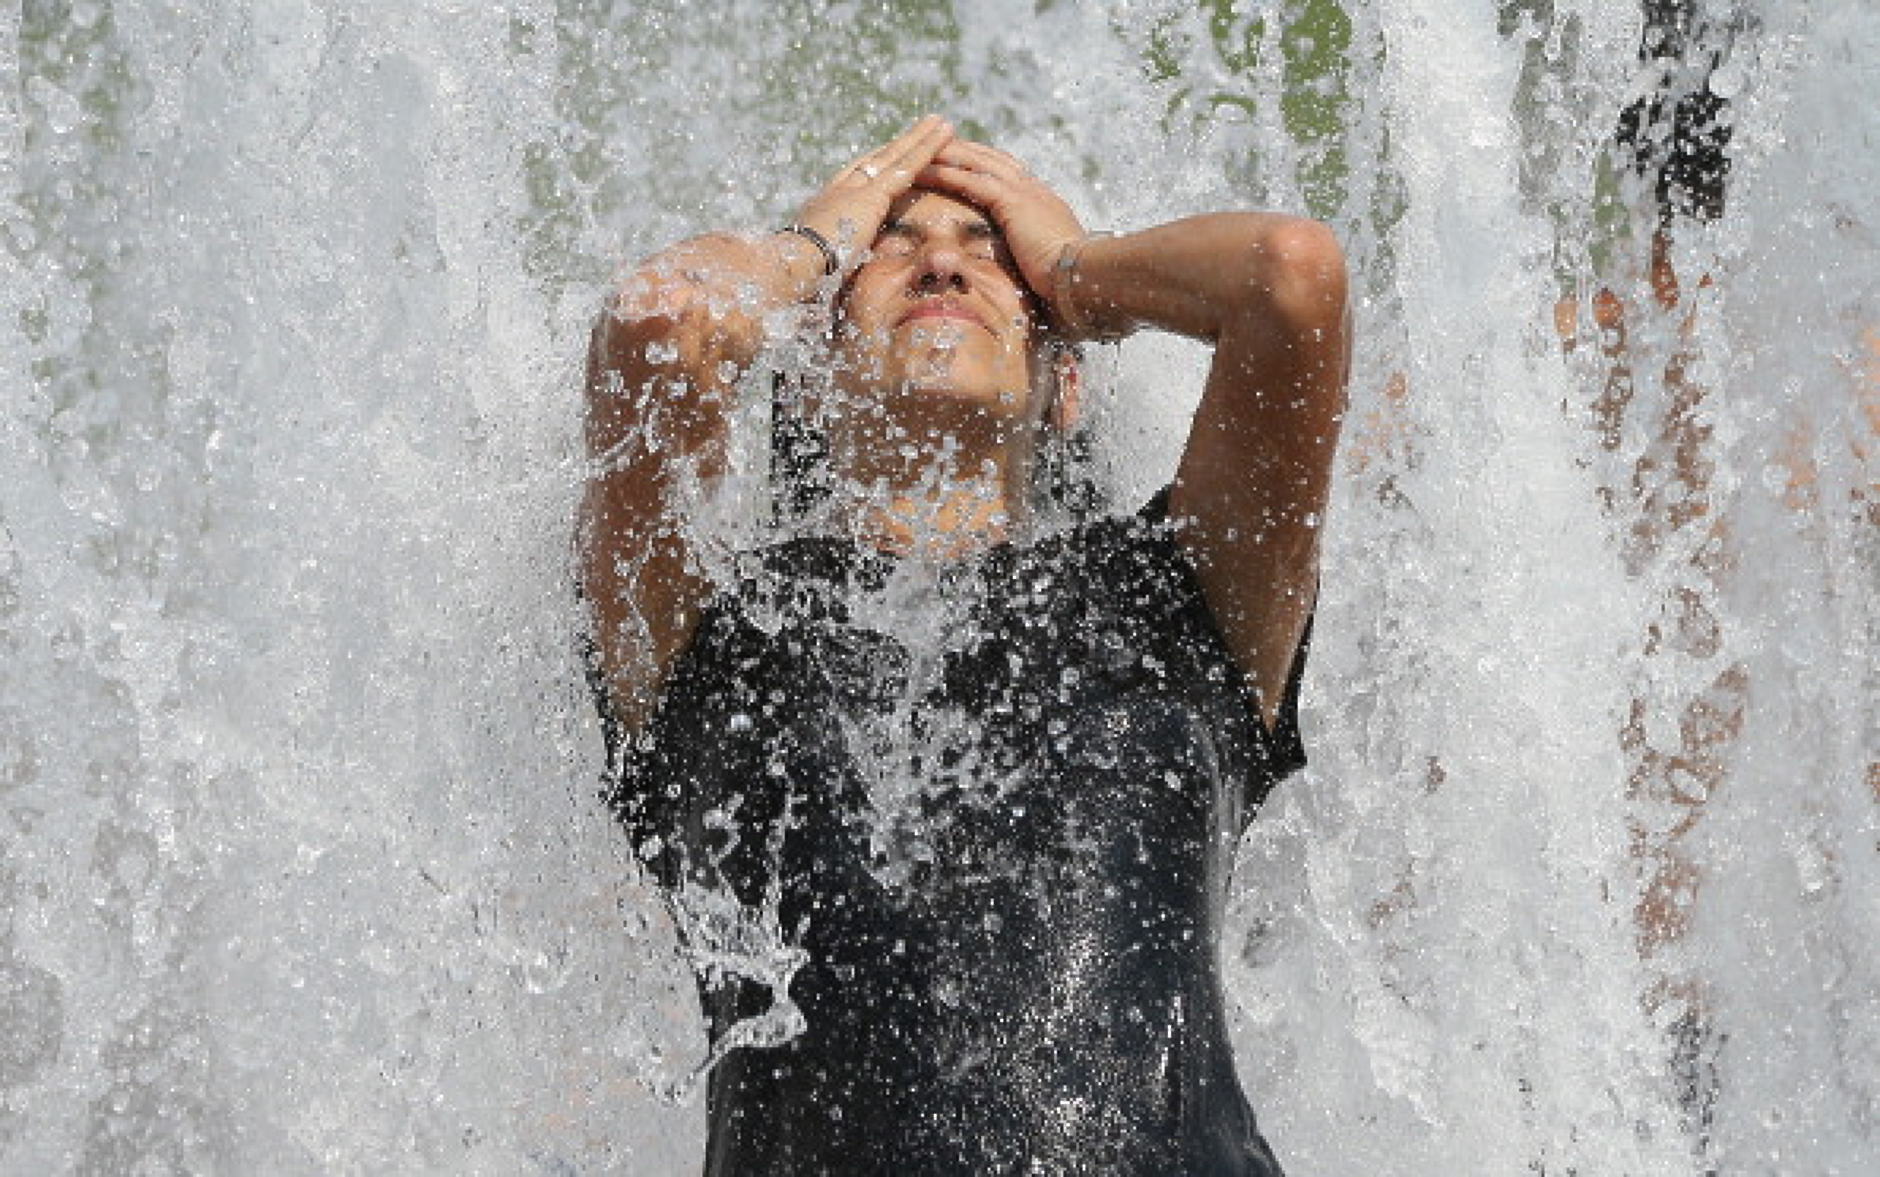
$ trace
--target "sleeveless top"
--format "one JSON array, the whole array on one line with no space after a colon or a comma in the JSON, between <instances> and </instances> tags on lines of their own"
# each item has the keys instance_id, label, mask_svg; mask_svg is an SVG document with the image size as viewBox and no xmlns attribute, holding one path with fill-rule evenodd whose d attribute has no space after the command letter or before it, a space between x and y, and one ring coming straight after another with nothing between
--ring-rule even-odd
<instances>
[{"instance_id":1,"label":"sleeveless top","mask_svg":"<svg viewBox=\"0 0 1880 1177\"><path fill-rule=\"evenodd\" d=\"M729 1049L710 1074L707 1175L884 1174L1233 1175L1278 1173L1233 1070L1216 947L1231 859L1244 824L1278 779L1304 764L1296 717L1303 640L1272 731L1266 729L1166 522L1166 489L1135 517L1101 519L1026 545L1006 544L911 591L895 558L833 538L793 539L749 558L740 587L709 602L644 734L615 742L609 802L669 898L731 893L747 911L766 910L801 958L788 990L806 1025L786 1044ZM771 1007L770 989L711 964L711 945L690 944L713 1037ZM927 633L907 644L869 623L910 590Z\"/></svg>"}]
</instances>

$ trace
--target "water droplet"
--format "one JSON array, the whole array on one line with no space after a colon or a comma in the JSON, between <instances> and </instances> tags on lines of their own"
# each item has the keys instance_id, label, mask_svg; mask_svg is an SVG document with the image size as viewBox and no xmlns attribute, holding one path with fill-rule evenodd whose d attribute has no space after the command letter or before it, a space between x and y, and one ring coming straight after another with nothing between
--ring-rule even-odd
<instances>
[{"instance_id":1,"label":"water droplet","mask_svg":"<svg viewBox=\"0 0 1880 1177\"><path fill-rule=\"evenodd\" d=\"M77 129L84 121L83 110L79 100L42 76L34 76L27 84L28 95L44 110L47 125L56 135L68 134Z\"/></svg>"}]
</instances>

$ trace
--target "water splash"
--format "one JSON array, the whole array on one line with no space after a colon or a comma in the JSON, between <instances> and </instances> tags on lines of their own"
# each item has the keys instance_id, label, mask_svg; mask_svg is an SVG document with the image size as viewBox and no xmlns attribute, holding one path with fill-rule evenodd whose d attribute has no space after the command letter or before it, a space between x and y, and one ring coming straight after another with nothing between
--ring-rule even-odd
<instances>
[{"instance_id":1,"label":"water splash","mask_svg":"<svg viewBox=\"0 0 1880 1177\"><path fill-rule=\"evenodd\" d=\"M1853 1171L1874 1149L1875 855L1874 231L1871 103L1880 21L1859 6L1770 5L1730 77L1738 125L1729 217L1675 246L1693 316L1635 320L1624 412L1611 414L1612 363L1593 345L1562 353L1551 322L1565 292L1589 341L1597 289L1644 307L1643 239L1598 161L1637 72L1632 4L1226 3L721 4L711 20L654 5L422 3L378 21L320 1L141 5L44 2L0 16L0 381L0 1158L15 1171L684 1171L697 1151L698 1113L657 1097L704 1058L692 995L669 925L594 799L600 744L579 679L566 538L582 478L576 393L582 341L612 265L704 226L768 226L825 171L923 109L941 108L1063 182L1096 227L1126 227L1223 204L1309 208L1339 227L1361 280L1358 374L1306 708L1314 766L1280 792L1247 843L1228 949L1245 1084L1291 1170ZM1125 348L1104 404L1111 489L1129 505L1168 476L1201 368L1192 348L1144 340ZM743 483L697 502L724 566L761 528L762 431L753 424ZM1681 904L1681 932L1641 955L1638 907L1662 891ZM1699 459L1703 523L1682 516L1668 451ZM1684 1064L1669 1037L1675 1008L1699 1019ZM1697 881L1653 891L1666 863Z\"/></svg>"}]
</instances>

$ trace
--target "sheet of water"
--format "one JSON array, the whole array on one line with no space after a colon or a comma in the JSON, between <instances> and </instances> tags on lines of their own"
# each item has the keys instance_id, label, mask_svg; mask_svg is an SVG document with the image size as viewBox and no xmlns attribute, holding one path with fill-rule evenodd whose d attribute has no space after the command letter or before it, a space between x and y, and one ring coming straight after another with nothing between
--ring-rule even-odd
<instances>
[{"instance_id":1,"label":"sheet of water","mask_svg":"<svg viewBox=\"0 0 1880 1177\"><path fill-rule=\"evenodd\" d=\"M705 1049L671 928L594 799L601 751L576 664L567 535L582 475L577 374L586 326L613 264L703 227L776 224L819 176L923 109L941 109L1022 154L1108 227L1227 205L1311 209L1340 227L1360 278L1359 353L1305 712L1314 765L1282 789L1245 845L1225 950L1244 1082L1292 1172L1855 1172L1879 1147L1875 686L1876 109L1880 16L1860 5L1769 4L1726 72L1738 125L1729 217L1676 245L1688 301L1678 315L1647 315L1642 234L1602 208L1598 158L1619 108L1641 88L1631 2L1176 3L541 3L34 0L0 15L0 651L0 1167L9 1172L685 1172L697 1162L700 1107L665 1100ZM1168 476L1203 362L1190 348L1142 340L1103 364L1112 489L1134 502ZM1605 284L1635 308L1623 408L1598 346L1559 347L1554 304ZM1671 896L1678 936L1641 936L1640 906Z\"/></svg>"}]
</instances>

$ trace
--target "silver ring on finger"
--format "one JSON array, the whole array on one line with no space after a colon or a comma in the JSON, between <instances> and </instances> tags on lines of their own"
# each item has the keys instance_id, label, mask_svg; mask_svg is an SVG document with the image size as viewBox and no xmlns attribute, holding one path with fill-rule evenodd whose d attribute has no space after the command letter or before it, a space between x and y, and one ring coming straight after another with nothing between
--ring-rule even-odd
<instances>
[{"instance_id":1,"label":"silver ring on finger","mask_svg":"<svg viewBox=\"0 0 1880 1177\"><path fill-rule=\"evenodd\" d=\"M881 169L870 163L864 162L859 165L858 170L868 179L872 180L878 177L881 173Z\"/></svg>"}]
</instances>

